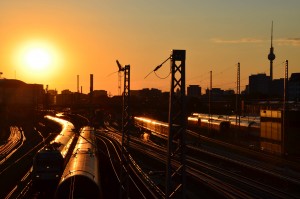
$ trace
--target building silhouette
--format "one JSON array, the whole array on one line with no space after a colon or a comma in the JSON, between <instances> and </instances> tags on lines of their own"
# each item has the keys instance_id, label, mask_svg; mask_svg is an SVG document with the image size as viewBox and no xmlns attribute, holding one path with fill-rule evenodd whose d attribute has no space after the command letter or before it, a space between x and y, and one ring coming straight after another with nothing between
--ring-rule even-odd
<instances>
[{"instance_id":1,"label":"building silhouette","mask_svg":"<svg viewBox=\"0 0 300 199\"><path fill-rule=\"evenodd\" d=\"M1 116L5 115L5 117L14 118L21 118L30 116L32 117L34 111L39 110L43 108L44 101L44 97L45 91L44 93L43 85L39 84L28 84L23 82L19 80L11 79L0 79L0 114Z\"/></svg>"},{"instance_id":2,"label":"building silhouette","mask_svg":"<svg viewBox=\"0 0 300 199\"><path fill-rule=\"evenodd\" d=\"M288 83L288 95L290 100L298 101L299 103L300 97L300 73L292 73Z\"/></svg>"},{"instance_id":3,"label":"building silhouette","mask_svg":"<svg viewBox=\"0 0 300 199\"><path fill-rule=\"evenodd\" d=\"M249 78L249 83L248 90L249 88L248 94L254 96L264 96L264 97L269 95L269 89L270 81L270 77L263 73L262 74L250 75Z\"/></svg>"},{"instance_id":4,"label":"building silhouette","mask_svg":"<svg viewBox=\"0 0 300 199\"><path fill-rule=\"evenodd\" d=\"M187 89L187 96L190 97L200 97L201 95L201 87L198 85L189 85Z\"/></svg>"}]
</instances>

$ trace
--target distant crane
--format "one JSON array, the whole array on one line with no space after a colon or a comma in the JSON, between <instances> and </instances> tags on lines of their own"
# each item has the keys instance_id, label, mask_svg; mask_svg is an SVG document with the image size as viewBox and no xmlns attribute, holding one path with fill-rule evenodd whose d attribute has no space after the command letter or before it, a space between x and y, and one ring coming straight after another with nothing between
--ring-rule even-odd
<instances>
[{"instance_id":1,"label":"distant crane","mask_svg":"<svg viewBox=\"0 0 300 199\"><path fill-rule=\"evenodd\" d=\"M120 61L116 60L119 70L112 73L107 76L108 77L116 73L117 71L118 73L118 96L121 96L121 92L122 78L122 73L120 73L126 69L123 67L122 66L119 62Z\"/></svg>"}]
</instances>

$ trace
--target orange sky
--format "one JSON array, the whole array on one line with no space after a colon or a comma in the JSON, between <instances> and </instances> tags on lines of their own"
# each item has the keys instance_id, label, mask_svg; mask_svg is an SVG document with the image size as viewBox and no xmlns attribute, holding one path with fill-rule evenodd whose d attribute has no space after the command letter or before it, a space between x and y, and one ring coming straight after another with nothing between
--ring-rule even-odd
<instances>
[{"instance_id":1,"label":"orange sky","mask_svg":"<svg viewBox=\"0 0 300 199\"><path fill-rule=\"evenodd\" d=\"M288 6L284 1L273 0L271 4L267 1L254 0L246 3L238 0L230 0L226 1L218 0L192 0L188 3L178 0L170 1L143 1L133 0L125 1L77 0L51 1L25 0L5 0L0 2L0 72L4 72L2 77L10 79L16 78L28 83L38 83L46 85L51 89L77 91L77 75L80 75L80 84L83 88L84 93L89 92L89 75L94 73L94 89L101 89L106 90L113 95L117 94L118 79L116 74L106 77L117 70L116 58L124 65L131 64L131 89L150 88L154 87L165 91L169 90L170 79L162 80L152 74L145 80L146 75L169 56L172 49L186 49L186 84L197 84L204 88L209 86L209 71L213 70L213 87L219 87L224 89L235 88L237 62L241 62L241 85L243 90L248 81L248 75L262 73L269 73L269 63L267 59L270 46L270 35L271 21L274 20L274 46L276 58L274 62L274 78L283 78L283 63L287 58L290 64L289 72L300 72L300 29L298 25L300 1L290 0ZM31 43L38 43L44 45L50 51L52 62L44 71L31 69L19 54ZM162 77L167 76L169 71L169 61L157 73Z\"/></svg>"}]
</instances>

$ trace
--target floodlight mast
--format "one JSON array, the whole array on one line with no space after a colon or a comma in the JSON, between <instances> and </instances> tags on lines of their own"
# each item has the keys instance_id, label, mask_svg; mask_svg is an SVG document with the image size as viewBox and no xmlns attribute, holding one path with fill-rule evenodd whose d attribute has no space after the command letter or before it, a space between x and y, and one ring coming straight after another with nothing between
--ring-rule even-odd
<instances>
[{"instance_id":1,"label":"floodlight mast","mask_svg":"<svg viewBox=\"0 0 300 199\"><path fill-rule=\"evenodd\" d=\"M121 85L122 73L120 72L124 71L124 69L121 64L120 64L118 60L116 60L117 65L119 69L118 72L118 95L121 96Z\"/></svg>"},{"instance_id":2,"label":"floodlight mast","mask_svg":"<svg viewBox=\"0 0 300 199\"><path fill-rule=\"evenodd\" d=\"M129 137L130 115L130 65L125 65L123 68L121 64L120 64L118 60L116 60L119 70L119 74L124 71L124 87L123 96L122 117L122 132L121 161L121 185L120 198L129 198L129 184L128 165L129 155L127 149L128 151L129 143Z\"/></svg>"}]
</instances>

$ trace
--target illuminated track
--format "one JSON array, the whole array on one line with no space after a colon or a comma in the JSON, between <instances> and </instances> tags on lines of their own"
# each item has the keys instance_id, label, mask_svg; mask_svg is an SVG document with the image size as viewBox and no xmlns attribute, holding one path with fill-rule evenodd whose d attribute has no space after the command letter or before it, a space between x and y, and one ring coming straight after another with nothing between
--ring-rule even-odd
<instances>
[{"instance_id":1,"label":"illuminated track","mask_svg":"<svg viewBox=\"0 0 300 199\"><path fill-rule=\"evenodd\" d=\"M241 191L238 189L234 188L223 182L217 178L200 171L200 168L198 164L197 169L189 166L187 166L186 170L188 174L191 178L193 178L203 185L206 186L210 186L206 188L212 189L216 192L215 195L221 195L225 197L226 198L249 198L249 196L245 194ZM160 147L154 147L150 149L144 146L137 143L130 143L131 147L139 151L148 156L161 162L161 163L165 163L166 158L166 154L165 150L161 151ZM174 164L178 164L178 162L174 162Z\"/></svg>"},{"instance_id":2,"label":"illuminated track","mask_svg":"<svg viewBox=\"0 0 300 199\"><path fill-rule=\"evenodd\" d=\"M128 169L129 185L129 196L133 198L158 198L162 197L162 193L153 183L149 182L150 180L142 171L139 167L134 161L132 157L129 154L129 160L125 161L129 163ZM116 133L113 137L106 134L98 134L97 137L101 142L105 149L104 153L108 154L109 159L112 166L113 171L118 182L120 185L120 174L121 170L120 166L121 160L121 152L120 137ZM122 188L125 189L125 187Z\"/></svg>"},{"instance_id":3,"label":"illuminated track","mask_svg":"<svg viewBox=\"0 0 300 199\"><path fill-rule=\"evenodd\" d=\"M237 145L215 139L202 135L198 132L187 130L187 133L196 138L199 143L207 143L215 145L224 149L224 150L237 152L242 153L244 157L245 155L251 157L255 159L259 159L260 161L267 162L272 162L279 165L285 165L291 168L291 169L300 171L300 164L277 156L250 149L243 147L237 146ZM200 150L199 147L194 147L191 145L187 146L192 148ZM269 171L272 168L268 168ZM210 150L212 149L211 147Z\"/></svg>"},{"instance_id":4,"label":"illuminated track","mask_svg":"<svg viewBox=\"0 0 300 199\"><path fill-rule=\"evenodd\" d=\"M27 137L26 141L21 145L19 150L7 160L4 164L0 165L0 179L6 179L4 180L0 180L1 184L0 198L38 198L39 193L33 193L32 187L31 174L32 160L35 153L40 149L54 137L56 133L56 129L51 127L46 129L50 132L48 133L41 132L35 127L28 131L24 130ZM31 133L35 131L37 133Z\"/></svg>"},{"instance_id":5,"label":"illuminated track","mask_svg":"<svg viewBox=\"0 0 300 199\"><path fill-rule=\"evenodd\" d=\"M26 139L22 130L17 127L13 126L15 127L10 127L10 135L6 143L0 146L0 165L4 163L9 157L13 155L15 151L16 151L21 147L23 143Z\"/></svg>"},{"instance_id":6,"label":"illuminated track","mask_svg":"<svg viewBox=\"0 0 300 199\"><path fill-rule=\"evenodd\" d=\"M195 178L204 183L209 183L210 186L225 195L229 196L233 196L241 198L257 198L263 196L267 198L297 198L297 195L293 195L286 191L282 191L277 188L270 186L264 184L258 181L253 180L240 175L222 168L218 166L199 161L199 160L191 157L187 157L187 170L188 174ZM151 150L143 149L143 153L149 156L162 162L165 162L165 152L161 150L160 154L154 153ZM137 150L141 150L146 147L144 145L136 144L131 143L131 147Z\"/></svg>"},{"instance_id":7,"label":"illuminated track","mask_svg":"<svg viewBox=\"0 0 300 199\"><path fill-rule=\"evenodd\" d=\"M145 157L150 157L163 163L165 163L166 157L165 149L162 147L151 142L142 142L142 144L138 138L136 138L132 137L131 139L130 146L131 148L139 151L145 155ZM237 198L232 196L237 195L244 196L240 198L246 198L240 191L236 189L232 190L232 193L224 192L223 189L224 189L228 190L227 185L221 184L211 183L211 186L214 186L214 191L218 192L217 194L212 192L211 193L212 195L220 197L221 196L225 196L228 198ZM203 184L207 184L210 181L214 181L212 180L208 180L208 177L199 176L196 172L191 170L191 174L192 172L194 173L193 177L197 179L198 181L202 181ZM121 140L121 134L116 131L114 132L116 133L112 133L111 132L110 137ZM155 185L151 185L155 188L157 193L159 193L160 197L164 197L164 191L160 189ZM150 179L149 181L153 183ZM144 146L146 145L147 147Z\"/></svg>"},{"instance_id":8,"label":"illuminated track","mask_svg":"<svg viewBox=\"0 0 300 199\"><path fill-rule=\"evenodd\" d=\"M262 166L262 164L255 164L252 162L248 162L241 159L234 159L205 150L200 149L196 150L189 146L189 151L193 151L187 158L187 173L200 181L210 181L210 186L218 191L224 191L224 195L233 196L238 193L241 194L240 198L251 197L258 198L256 197L279 198L295 198L299 197L299 192L297 188L300 186L300 182L299 179L286 176L274 171L270 171ZM165 163L165 157L166 153L163 147L146 143L132 137L130 146L136 150L140 151L142 153L160 161L160 162ZM230 188L223 189L227 186L232 187ZM197 159L204 159L202 162ZM227 168L223 169L224 164ZM207 180L208 176L212 179ZM288 184L288 187L284 186ZM269 180L265 179L269 178Z\"/></svg>"}]
</instances>

